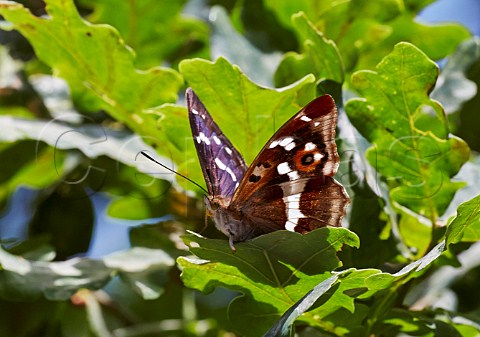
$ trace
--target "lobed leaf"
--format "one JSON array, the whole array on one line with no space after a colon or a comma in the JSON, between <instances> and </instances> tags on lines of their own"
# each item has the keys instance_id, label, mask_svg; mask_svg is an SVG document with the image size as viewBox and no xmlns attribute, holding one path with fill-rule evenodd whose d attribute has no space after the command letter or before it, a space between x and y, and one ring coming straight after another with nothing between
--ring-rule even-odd
<instances>
[{"instance_id":1,"label":"lobed leaf","mask_svg":"<svg viewBox=\"0 0 480 337\"><path fill-rule=\"evenodd\" d=\"M183 82L181 77L175 70L160 67L152 68L146 71L140 71L134 67L134 54L126 45L115 29L107 25L93 25L83 20L79 15L72 0L49 0L47 4L47 17L35 17L18 2L0 1L0 13L12 24L11 28L17 30L30 41L38 58L53 69L55 74L65 79L70 85L74 99L90 110L105 109L112 117L128 126L141 135L155 136L158 132L151 114L145 113L150 108L176 100L178 91ZM159 144L153 137L150 142Z\"/></svg>"},{"instance_id":2,"label":"lobed leaf","mask_svg":"<svg viewBox=\"0 0 480 337\"><path fill-rule=\"evenodd\" d=\"M393 46L402 41L410 42L418 46L427 53L429 57L436 60L444 57L453 52L458 44L471 35L466 28L456 24L449 24L427 25L414 21L417 13L432 1L412 2L406 0L356 1L327 1L303 0L295 3L295 7L289 0L267 0L266 5L272 10L283 25L290 27L294 25L290 20L292 15L301 11L307 13L314 24L327 38L335 41L342 57L347 70L364 69L371 69L379 62L381 57L392 50Z\"/></svg>"},{"instance_id":3,"label":"lobed leaf","mask_svg":"<svg viewBox=\"0 0 480 337\"><path fill-rule=\"evenodd\" d=\"M231 64L224 58L219 58L214 62L197 59L182 61L179 66L180 71L188 83L200 98L216 122L244 157L247 163L252 162L254 158L273 133L279 127L302 107L295 104L298 93L303 87L315 81L312 75L307 76L286 87L278 89L269 89L261 87L249 80L238 67ZM309 100L314 98L313 93Z\"/></svg>"},{"instance_id":4,"label":"lobed leaf","mask_svg":"<svg viewBox=\"0 0 480 337\"><path fill-rule=\"evenodd\" d=\"M312 289L315 285L331 276L331 271L342 265L335 254L343 245L358 246L357 237L351 232L343 228L321 228L305 235L284 231L278 231L258 237L250 241L236 244L237 252L233 253L226 240L211 240L192 235L185 236L184 240L196 257L180 257L177 261L182 268L182 279L185 285L207 293L219 286L242 292L245 296L236 299L228 308L234 327L244 335L247 331L251 336L255 330L257 334L265 332L278 317L305 294L305 289ZM301 318L311 322L316 322L312 315ZM327 310L322 312L322 317L328 314Z\"/></svg>"},{"instance_id":5,"label":"lobed leaf","mask_svg":"<svg viewBox=\"0 0 480 337\"><path fill-rule=\"evenodd\" d=\"M431 220L442 214L452 199L454 194L463 184L450 181L468 159L469 149L466 143L453 136L449 136L445 116L440 105L429 98L428 94L433 87L438 71L437 66L415 47L407 43L401 43L377 66L376 71L359 71L352 76L352 84L364 98L351 99L346 106L347 114L357 128L373 145L367 152L367 158L372 166L383 176L390 188L390 199Z\"/></svg>"},{"instance_id":6,"label":"lobed leaf","mask_svg":"<svg viewBox=\"0 0 480 337\"><path fill-rule=\"evenodd\" d=\"M289 308L264 336L287 336L293 329L293 321L303 315L315 315L316 322L308 322L314 326L319 326L324 330L339 335L343 335L354 332L361 333L370 330L369 323L363 321L373 312L380 310L375 317L380 317L391 311L390 307L386 305L384 300L395 295L396 290L413 278L421 276L427 267L445 251L445 246L442 242L424 257L411 263L395 274L391 274L374 269L357 270L352 268L335 274L317 285L295 304ZM370 312L361 302L370 299ZM320 306L312 309L315 303ZM243 310L250 310L246 306Z\"/></svg>"}]
</instances>

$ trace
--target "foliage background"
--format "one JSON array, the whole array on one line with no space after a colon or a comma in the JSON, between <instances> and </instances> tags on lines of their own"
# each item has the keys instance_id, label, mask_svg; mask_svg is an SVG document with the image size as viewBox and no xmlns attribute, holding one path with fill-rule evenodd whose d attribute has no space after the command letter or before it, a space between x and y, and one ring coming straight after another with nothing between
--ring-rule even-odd
<instances>
[{"instance_id":1,"label":"foliage background","mask_svg":"<svg viewBox=\"0 0 480 337\"><path fill-rule=\"evenodd\" d=\"M478 279L479 202L478 125L479 42L465 27L454 23L427 25L414 18L435 1L295 1L167 1L50 0L46 11L42 2L19 3L0 1L2 24L0 59L0 185L1 219L0 336L224 336L287 335L297 317L296 332L306 336L377 336L416 335L478 336L480 331ZM350 229L321 229L303 237L280 231L237 246L237 255L232 255L224 238L210 226L200 237L184 234L186 229L201 232L205 221L202 201L185 192L195 187L137 156L142 149L158 155L160 161L198 182L202 181L188 125L183 95L186 85L194 88L225 132L249 163L278 126L312 98L325 92L334 95L341 112L338 134L342 164L337 179L347 186L352 202L345 224ZM440 73L432 60L442 65Z\"/></svg>"}]
</instances>

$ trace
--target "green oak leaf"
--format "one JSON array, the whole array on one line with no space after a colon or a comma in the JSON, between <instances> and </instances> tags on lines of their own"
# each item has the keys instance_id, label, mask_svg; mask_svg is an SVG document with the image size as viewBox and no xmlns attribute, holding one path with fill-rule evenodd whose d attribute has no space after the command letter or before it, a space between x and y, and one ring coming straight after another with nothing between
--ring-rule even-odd
<instances>
[{"instance_id":1,"label":"green oak leaf","mask_svg":"<svg viewBox=\"0 0 480 337\"><path fill-rule=\"evenodd\" d=\"M141 135L155 136L158 132L150 114L145 114L145 110L169 102L176 101L178 91L183 83L181 76L172 69L157 67L144 71L134 68L134 54L126 45L115 29L107 25L94 25L82 19L78 13L72 0L48 0L46 9L49 17L37 17L33 15L18 2L0 1L0 13L11 25L10 29L16 29L30 41L38 58L50 67L56 75L65 79L70 85L74 99L90 110L105 109L112 117L125 124ZM155 139L150 140L155 144Z\"/></svg>"},{"instance_id":2,"label":"green oak leaf","mask_svg":"<svg viewBox=\"0 0 480 337\"><path fill-rule=\"evenodd\" d=\"M342 60L338 50L334 42L326 38L308 19L305 13L301 12L292 16L292 20L294 28L303 44L303 53L290 52L286 53L275 75L275 82L277 86L286 85L308 74L313 73L318 81L329 79L341 84L344 80L344 72Z\"/></svg>"},{"instance_id":3,"label":"green oak leaf","mask_svg":"<svg viewBox=\"0 0 480 337\"><path fill-rule=\"evenodd\" d=\"M82 4L92 7L93 13L87 17L91 22L111 25L117 29L129 47L135 50L136 56L135 64L142 69L162 64L164 60L175 61L179 59L191 57L208 57L206 46L208 42L208 28L205 23L192 17L183 16L182 11L187 1L153 0L137 0L133 2L105 0L81 0Z\"/></svg>"},{"instance_id":4,"label":"green oak leaf","mask_svg":"<svg viewBox=\"0 0 480 337\"><path fill-rule=\"evenodd\" d=\"M182 61L179 66L180 71L188 83L200 98L216 122L244 157L247 163L251 163L260 150L277 129L302 107L296 103L299 92L304 86L312 83L314 79L313 75L306 76L289 86L277 89L271 89L260 87L245 76L238 67L231 64L225 59L221 57L214 62L199 59L187 60ZM314 99L314 94L312 90L309 100Z\"/></svg>"},{"instance_id":5,"label":"green oak leaf","mask_svg":"<svg viewBox=\"0 0 480 337\"><path fill-rule=\"evenodd\" d=\"M447 245L463 242L475 242L480 240L480 195L462 204L458 207L456 217L452 220L448 226L446 236Z\"/></svg>"},{"instance_id":6,"label":"green oak leaf","mask_svg":"<svg viewBox=\"0 0 480 337\"><path fill-rule=\"evenodd\" d=\"M230 304L228 313L234 329L244 336L259 336L271 328L269 334L290 331L290 326L296 318L299 324L307 324L338 335L342 335L362 327L369 312L361 302L369 300L373 306L379 305L381 310L389 310L384 301L385 296L395 296L397 289L412 279L422 276L428 268L446 249L443 241L422 258L407 265L398 272L393 274L374 269L348 269L340 272L330 271L341 265L335 255L342 245L358 246L357 237L348 230L341 228L322 228L304 235L283 231L279 231L256 238L248 242L236 244L237 252L232 252L226 240L211 240L192 235L185 236L184 240L196 257L180 257L177 261L182 269L182 279L186 286L208 293L220 286L243 293ZM280 319L274 327L274 322Z\"/></svg>"},{"instance_id":7,"label":"green oak leaf","mask_svg":"<svg viewBox=\"0 0 480 337\"><path fill-rule=\"evenodd\" d=\"M400 43L377 66L375 71L359 71L352 76L352 84L362 97L350 100L346 105L346 111L353 124L373 146L368 150L366 155L369 162L382 176L390 188L390 198L396 203L424 216L432 222L446 210L455 192L464 184L450 181L468 159L469 151L467 144L460 139L449 135L446 119L442 108L439 103L430 99L428 95L434 85L438 72L437 66L415 47L408 43Z\"/></svg>"},{"instance_id":8,"label":"green oak leaf","mask_svg":"<svg viewBox=\"0 0 480 337\"><path fill-rule=\"evenodd\" d=\"M271 10L277 17L282 25L286 27L290 28L294 25L291 20L292 15L301 11L306 13L310 13L315 14L315 20L317 19L317 15L324 10L325 6L328 6L325 1L303 0L296 1L294 4L290 1L286 0L282 0L278 1L274 0L265 0L265 6Z\"/></svg>"},{"instance_id":9,"label":"green oak leaf","mask_svg":"<svg viewBox=\"0 0 480 337\"><path fill-rule=\"evenodd\" d=\"M415 21L415 17L421 9L428 5L431 1L414 2L403 0L355 1L301 0L294 3L287 0L266 0L266 5L287 28L295 25L290 21L292 15L300 11L307 13L314 24L327 38L335 41L345 64L346 70L367 69L372 69L379 61L382 56L391 51L394 45L402 41L414 43L427 53L430 58L437 60L442 58L453 52L458 44L470 36L469 31L464 27L457 24L448 24L426 25Z\"/></svg>"},{"instance_id":10,"label":"green oak leaf","mask_svg":"<svg viewBox=\"0 0 480 337\"><path fill-rule=\"evenodd\" d=\"M296 103L304 88L309 86L314 80L313 76L306 76L300 80L286 87L275 89L264 88L253 82L236 66L222 57L213 62L200 59L185 60L180 63L179 67L182 74L212 115L215 121L245 158L247 162L251 162L266 142L280 126L302 107ZM203 183L204 179L201 172L188 119L187 109L183 106L171 104L165 104L157 108L149 109L149 113L158 117L157 126L159 130L157 138L163 150L177 165L178 172L199 183ZM196 189L187 181L180 179L179 184L187 189ZM314 98L315 93L311 89L305 97L305 103Z\"/></svg>"},{"instance_id":11,"label":"green oak leaf","mask_svg":"<svg viewBox=\"0 0 480 337\"><path fill-rule=\"evenodd\" d=\"M322 228L303 235L286 231L279 231L258 237L250 241L236 244L237 252L232 252L227 240L211 240L192 235L185 236L184 240L196 257L181 257L177 260L182 269L182 279L185 285L207 293L219 286L242 292L246 295L237 299L229 306L229 314L232 318L232 323L236 329L243 332L247 329L251 331L264 332L272 325L279 316L317 284L331 276L331 271L342 265L335 254L343 245L358 246L358 240L355 234L343 228ZM301 318L311 323L318 322L311 314ZM255 319L255 324L245 324ZM329 311L322 311L325 316Z\"/></svg>"}]
</instances>

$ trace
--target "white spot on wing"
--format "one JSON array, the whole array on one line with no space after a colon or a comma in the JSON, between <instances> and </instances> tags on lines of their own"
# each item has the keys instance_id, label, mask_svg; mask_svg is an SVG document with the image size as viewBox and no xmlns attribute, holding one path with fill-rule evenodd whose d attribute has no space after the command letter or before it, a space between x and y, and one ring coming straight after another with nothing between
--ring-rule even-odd
<instances>
[{"instance_id":1,"label":"white spot on wing","mask_svg":"<svg viewBox=\"0 0 480 337\"><path fill-rule=\"evenodd\" d=\"M211 143L209 139L207 138L203 132L200 132L198 137L197 138L197 142L198 142L203 141L206 145L210 145ZM199 140L200 138L200 141Z\"/></svg>"},{"instance_id":2,"label":"white spot on wing","mask_svg":"<svg viewBox=\"0 0 480 337\"><path fill-rule=\"evenodd\" d=\"M227 167L226 166L219 158L215 158L215 162L219 168L219 169L224 170L226 170Z\"/></svg>"},{"instance_id":3,"label":"white spot on wing","mask_svg":"<svg viewBox=\"0 0 480 337\"><path fill-rule=\"evenodd\" d=\"M338 164L334 164L333 162L327 161L324 168L324 171L328 173L330 172L334 173L336 172L338 168Z\"/></svg>"},{"instance_id":4,"label":"white spot on wing","mask_svg":"<svg viewBox=\"0 0 480 337\"><path fill-rule=\"evenodd\" d=\"M233 171L222 162L219 158L215 158L215 162L219 169L227 172L231 177L234 182L238 181L237 180L237 178Z\"/></svg>"},{"instance_id":5,"label":"white spot on wing","mask_svg":"<svg viewBox=\"0 0 480 337\"><path fill-rule=\"evenodd\" d=\"M312 119L306 116L302 116L300 119L303 121L308 122L310 122Z\"/></svg>"},{"instance_id":6,"label":"white spot on wing","mask_svg":"<svg viewBox=\"0 0 480 337\"><path fill-rule=\"evenodd\" d=\"M220 145L221 143L220 139L216 136L214 134L213 139L217 145Z\"/></svg>"},{"instance_id":7,"label":"white spot on wing","mask_svg":"<svg viewBox=\"0 0 480 337\"><path fill-rule=\"evenodd\" d=\"M191 110L193 114L198 115L199 114L197 110L192 108Z\"/></svg>"},{"instance_id":8,"label":"white spot on wing","mask_svg":"<svg viewBox=\"0 0 480 337\"><path fill-rule=\"evenodd\" d=\"M225 146L225 150L230 156L232 154L232 150L230 148L226 147Z\"/></svg>"},{"instance_id":9,"label":"white spot on wing","mask_svg":"<svg viewBox=\"0 0 480 337\"><path fill-rule=\"evenodd\" d=\"M279 144L280 146L284 147L291 143L292 141L293 143L293 138L289 137L285 137L287 138L282 139Z\"/></svg>"},{"instance_id":10,"label":"white spot on wing","mask_svg":"<svg viewBox=\"0 0 480 337\"><path fill-rule=\"evenodd\" d=\"M237 180L236 176L233 172L228 166L226 169L227 174L228 173L229 173L233 181L236 182Z\"/></svg>"},{"instance_id":11,"label":"white spot on wing","mask_svg":"<svg viewBox=\"0 0 480 337\"><path fill-rule=\"evenodd\" d=\"M283 148L287 151L288 151L292 150L295 146L295 144L296 143L292 142L290 143Z\"/></svg>"},{"instance_id":12,"label":"white spot on wing","mask_svg":"<svg viewBox=\"0 0 480 337\"><path fill-rule=\"evenodd\" d=\"M322 153L318 152L317 151L314 155L314 161L319 161L325 156Z\"/></svg>"},{"instance_id":13,"label":"white spot on wing","mask_svg":"<svg viewBox=\"0 0 480 337\"><path fill-rule=\"evenodd\" d=\"M280 141L276 140L274 141L270 144L269 148L273 148L275 147L280 143L278 142Z\"/></svg>"},{"instance_id":14,"label":"white spot on wing","mask_svg":"<svg viewBox=\"0 0 480 337\"><path fill-rule=\"evenodd\" d=\"M270 145L270 148L274 147L274 142L276 147L277 144L278 145L283 146L286 151L290 151L291 150L295 147L295 143L293 138L291 137L284 137L278 144L278 141L275 142L275 141Z\"/></svg>"},{"instance_id":15,"label":"white spot on wing","mask_svg":"<svg viewBox=\"0 0 480 337\"><path fill-rule=\"evenodd\" d=\"M283 175L288 173L292 171L288 163L289 162L283 162L277 166L277 170L279 174Z\"/></svg>"},{"instance_id":16,"label":"white spot on wing","mask_svg":"<svg viewBox=\"0 0 480 337\"><path fill-rule=\"evenodd\" d=\"M285 229L289 231L295 232L295 229L297 222L293 223L288 221L285 224Z\"/></svg>"},{"instance_id":17,"label":"white spot on wing","mask_svg":"<svg viewBox=\"0 0 480 337\"><path fill-rule=\"evenodd\" d=\"M202 119L205 119L206 117L203 113L201 116Z\"/></svg>"},{"instance_id":18,"label":"white spot on wing","mask_svg":"<svg viewBox=\"0 0 480 337\"><path fill-rule=\"evenodd\" d=\"M298 194L290 195L284 198L283 199L286 206L286 214L287 220L285 224L285 229L290 231L294 231L299 219L306 216L301 212L300 207L300 201L301 193Z\"/></svg>"},{"instance_id":19,"label":"white spot on wing","mask_svg":"<svg viewBox=\"0 0 480 337\"><path fill-rule=\"evenodd\" d=\"M305 151L311 151L315 149L316 147L316 145L311 142L307 143L305 145Z\"/></svg>"},{"instance_id":20,"label":"white spot on wing","mask_svg":"<svg viewBox=\"0 0 480 337\"><path fill-rule=\"evenodd\" d=\"M321 122L314 122L314 126L316 127L321 124L319 123Z\"/></svg>"},{"instance_id":21,"label":"white spot on wing","mask_svg":"<svg viewBox=\"0 0 480 337\"><path fill-rule=\"evenodd\" d=\"M291 181L293 181L299 179L300 177L298 173L298 171L293 171L288 173L289 179Z\"/></svg>"}]
</instances>

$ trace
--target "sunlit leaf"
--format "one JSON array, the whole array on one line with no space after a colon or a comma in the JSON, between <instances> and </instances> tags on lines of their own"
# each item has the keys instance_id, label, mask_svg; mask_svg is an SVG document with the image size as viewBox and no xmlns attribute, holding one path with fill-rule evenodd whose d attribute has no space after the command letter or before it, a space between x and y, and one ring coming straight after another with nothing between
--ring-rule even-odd
<instances>
[{"instance_id":1,"label":"sunlit leaf","mask_svg":"<svg viewBox=\"0 0 480 337\"><path fill-rule=\"evenodd\" d=\"M93 25L81 19L72 0L49 0L47 4L48 17L35 17L19 3L3 1L0 5L0 13L19 31L25 36L34 47L37 57L52 68L54 72L68 82L72 90L72 97L90 110L102 108L117 120L124 123L141 135L153 137L158 132L152 115L145 113L147 109L176 100L178 91L183 82L178 73L171 69L158 67L143 71L134 68L134 55L121 38L116 30L107 25ZM155 137L148 140L155 144Z\"/></svg>"},{"instance_id":2,"label":"sunlit leaf","mask_svg":"<svg viewBox=\"0 0 480 337\"><path fill-rule=\"evenodd\" d=\"M356 270L350 269L340 272L320 283L287 311L282 317L268 332L266 336L287 336L292 328L293 321L302 314L314 314L317 320L322 320L317 325L330 332L340 335L360 329L364 324L363 320L367 314L367 310L361 303L355 302L355 299L363 300L377 296L381 298L392 296L397 288L406 283L411 279L421 276L427 267L443 253L445 246L442 242L424 257L406 266L400 271L394 274L385 273L375 269ZM312 306L327 290L329 297L322 302L320 309L314 309L308 313ZM387 311L388 307L383 307L382 311Z\"/></svg>"},{"instance_id":3,"label":"sunlit leaf","mask_svg":"<svg viewBox=\"0 0 480 337\"><path fill-rule=\"evenodd\" d=\"M448 226L446 235L447 245L453 244L464 241L467 242L474 242L480 240L480 195L460 205L457 210L458 214L457 215Z\"/></svg>"},{"instance_id":4,"label":"sunlit leaf","mask_svg":"<svg viewBox=\"0 0 480 337\"><path fill-rule=\"evenodd\" d=\"M290 19L292 15L300 11L307 13L310 19L314 24L328 39L332 39L338 46L347 70L364 69L372 69L381 59L385 54L391 51L394 45L402 41L410 42L420 47L431 58L437 60L442 58L453 52L458 44L470 36L468 29L456 24L446 24L428 25L416 22L415 17L417 13L432 1L426 1L407 4L403 1L393 0L369 1L330 1L304 0L297 2L293 5L289 0L267 0L266 4L277 16L285 26L292 26Z\"/></svg>"},{"instance_id":5,"label":"sunlit leaf","mask_svg":"<svg viewBox=\"0 0 480 337\"><path fill-rule=\"evenodd\" d=\"M356 90L365 98L351 99L346 106L346 111L356 127L374 146L367 151L367 158L372 166L381 174L391 188L390 197L396 202L429 219L434 219L445 211L455 192L463 184L451 182L450 178L454 176L469 157L469 148L463 141L453 136L449 136L445 116L440 105L427 96L433 86L438 72L436 65L414 46L406 43L401 43L377 66L376 71L360 71L353 76L352 83Z\"/></svg>"},{"instance_id":6,"label":"sunlit leaf","mask_svg":"<svg viewBox=\"0 0 480 337\"><path fill-rule=\"evenodd\" d=\"M294 103L299 90L306 85L313 82L313 76L307 76L286 87L278 89L269 89L261 87L249 80L238 67L231 64L225 58L219 58L213 63L209 61L197 59L180 62L180 72L202 101L222 130L243 155L247 163L251 162L274 132L279 127L302 107Z\"/></svg>"},{"instance_id":7,"label":"sunlit leaf","mask_svg":"<svg viewBox=\"0 0 480 337\"><path fill-rule=\"evenodd\" d=\"M230 315L236 319L232 322L237 330L251 333L257 330L257 335L266 331L288 308L305 295L305 289L312 289L315 285L331 276L331 271L339 267L340 263L335 254L343 245L358 246L358 241L354 234L343 228L323 228L305 235L284 231L279 231L258 237L248 242L236 244L237 252L233 253L226 240L212 240L190 235L185 237L185 242L196 256L195 258L179 257L178 262L182 267L182 279L185 285L208 293L218 286L240 291L246 295L236 300L230 306ZM312 316L304 317L307 321L314 322ZM245 322L255 320L256 324L247 324ZM327 315L329 311L325 311L322 316Z\"/></svg>"}]
</instances>

